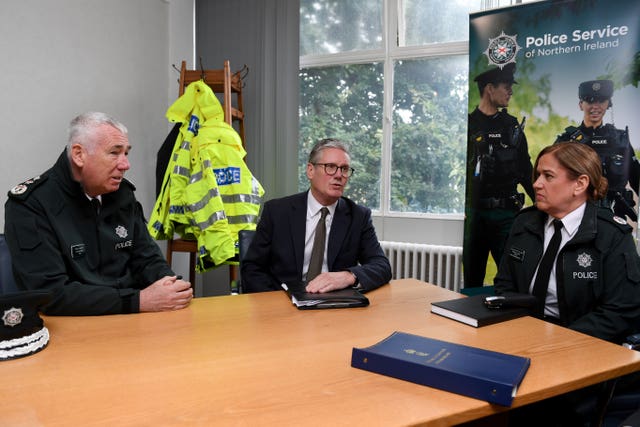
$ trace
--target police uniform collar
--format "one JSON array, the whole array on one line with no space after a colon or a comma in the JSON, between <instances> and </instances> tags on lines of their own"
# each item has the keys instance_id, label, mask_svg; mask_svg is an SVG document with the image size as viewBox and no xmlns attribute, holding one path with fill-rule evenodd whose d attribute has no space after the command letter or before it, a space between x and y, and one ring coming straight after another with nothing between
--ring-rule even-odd
<instances>
[{"instance_id":1,"label":"police uniform collar","mask_svg":"<svg viewBox=\"0 0 640 427\"><path fill-rule=\"evenodd\" d=\"M594 202L586 201L584 213L578 229L572 241L577 242L592 240L596 236L597 232L597 213L600 208L593 203Z\"/></svg>"},{"instance_id":2,"label":"police uniform collar","mask_svg":"<svg viewBox=\"0 0 640 427\"><path fill-rule=\"evenodd\" d=\"M477 106L475 110L476 112L480 114L487 119L491 120L492 119L496 119L500 117L500 116L504 114L506 115L507 113L507 109L505 108L498 108L496 112L492 114L487 114L480 109L480 106Z\"/></svg>"},{"instance_id":3,"label":"police uniform collar","mask_svg":"<svg viewBox=\"0 0 640 427\"><path fill-rule=\"evenodd\" d=\"M581 125L581 128L585 130L591 130L596 131L601 129L605 127L605 124L603 123L598 124L600 125L594 126L587 126L583 121Z\"/></svg>"},{"instance_id":4,"label":"police uniform collar","mask_svg":"<svg viewBox=\"0 0 640 427\"><path fill-rule=\"evenodd\" d=\"M67 150L66 148L59 157L52 169L53 169L58 177L62 187L66 192L74 196L85 194L80 183L74 180L72 174L70 161L67 154Z\"/></svg>"},{"instance_id":5,"label":"police uniform collar","mask_svg":"<svg viewBox=\"0 0 640 427\"><path fill-rule=\"evenodd\" d=\"M563 226L570 238L574 236L578 229L582 221L586 208L586 202L563 217L562 220ZM550 220L554 219L550 217Z\"/></svg>"}]
</instances>

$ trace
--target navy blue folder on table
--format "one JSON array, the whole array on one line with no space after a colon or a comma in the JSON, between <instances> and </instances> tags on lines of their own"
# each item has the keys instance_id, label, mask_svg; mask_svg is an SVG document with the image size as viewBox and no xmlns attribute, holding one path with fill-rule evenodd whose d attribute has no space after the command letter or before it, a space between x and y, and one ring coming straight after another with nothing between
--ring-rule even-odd
<instances>
[{"instance_id":1,"label":"navy blue folder on table","mask_svg":"<svg viewBox=\"0 0 640 427\"><path fill-rule=\"evenodd\" d=\"M420 384L506 406L511 406L517 390L530 365L529 358L487 350L396 331L384 340L370 347L364 348L353 348L351 366L357 368Z\"/></svg>"}]
</instances>

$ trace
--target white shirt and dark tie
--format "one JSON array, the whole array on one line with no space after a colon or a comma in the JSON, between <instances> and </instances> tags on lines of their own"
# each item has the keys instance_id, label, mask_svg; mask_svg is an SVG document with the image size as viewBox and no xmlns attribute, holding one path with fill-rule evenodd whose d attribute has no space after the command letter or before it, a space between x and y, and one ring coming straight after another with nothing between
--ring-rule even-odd
<instances>
[{"instance_id":1,"label":"white shirt and dark tie","mask_svg":"<svg viewBox=\"0 0 640 427\"><path fill-rule=\"evenodd\" d=\"M544 316L559 318L559 312L557 294L556 265L557 257L560 250L576 233L583 218L586 207L585 203L564 217L561 221L562 226L560 230L561 236L560 244L553 260L547 285L544 310ZM549 216L545 224L544 233L544 253L547 250L555 232L554 224L555 218ZM530 288L530 292L535 295L534 287L540 269L539 265L533 278ZM542 264L544 258L544 254L541 263Z\"/></svg>"},{"instance_id":2,"label":"white shirt and dark tie","mask_svg":"<svg viewBox=\"0 0 640 427\"><path fill-rule=\"evenodd\" d=\"M86 196L89 200L97 215L99 214L101 207L101 195L95 196L97 197L92 197L85 193Z\"/></svg>"},{"instance_id":3,"label":"white shirt and dark tie","mask_svg":"<svg viewBox=\"0 0 640 427\"><path fill-rule=\"evenodd\" d=\"M321 218L323 209L328 210L325 219L325 237L321 255L322 259L322 264L317 273L328 271L327 260L327 249L331 225L334 215L337 203L325 207L315 200L310 191L307 200L306 230L305 235L304 263L303 266L304 278L307 282L311 280L308 276L316 234L318 230L318 225Z\"/></svg>"}]
</instances>

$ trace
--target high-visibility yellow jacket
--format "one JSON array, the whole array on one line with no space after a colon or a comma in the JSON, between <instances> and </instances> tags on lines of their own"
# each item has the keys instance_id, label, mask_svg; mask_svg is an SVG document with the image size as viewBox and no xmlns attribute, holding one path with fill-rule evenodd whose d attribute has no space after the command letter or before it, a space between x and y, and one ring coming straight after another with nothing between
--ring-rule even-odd
<instances>
[{"instance_id":1,"label":"high-visibility yellow jacket","mask_svg":"<svg viewBox=\"0 0 640 427\"><path fill-rule=\"evenodd\" d=\"M176 234L183 238L197 240L198 252L197 270L202 272L217 266L234 257L237 252L238 232L244 229L255 229L264 192L261 185L252 174L243 160L246 154L238 133L224 121L224 113L218 100L208 85L201 81L190 83L182 96L167 110L168 121L183 123L164 177L162 187L150 219L148 229L155 239L171 239Z\"/></svg>"}]
</instances>

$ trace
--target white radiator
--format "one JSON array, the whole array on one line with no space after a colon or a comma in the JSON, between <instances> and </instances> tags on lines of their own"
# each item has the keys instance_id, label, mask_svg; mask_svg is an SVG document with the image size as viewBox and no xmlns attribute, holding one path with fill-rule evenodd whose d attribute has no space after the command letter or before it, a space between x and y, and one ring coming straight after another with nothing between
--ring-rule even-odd
<instances>
[{"instance_id":1,"label":"white radiator","mask_svg":"<svg viewBox=\"0 0 640 427\"><path fill-rule=\"evenodd\" d=\"M462 286L462 247L387 241L379 241L391 264L393 279L413 278L425 281L453 291L459 291Z\"/></svg>"}]
</instances>

